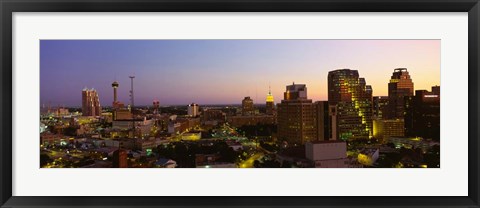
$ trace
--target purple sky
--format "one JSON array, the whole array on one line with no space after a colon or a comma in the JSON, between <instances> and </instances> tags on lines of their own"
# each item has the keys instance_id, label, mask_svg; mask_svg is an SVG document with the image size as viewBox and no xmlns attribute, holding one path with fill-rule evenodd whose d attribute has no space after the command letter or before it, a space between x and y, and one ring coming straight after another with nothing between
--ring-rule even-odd
<instances>
[{"instance_id":1,"label":"purple sky","mask_svg":"<svg viewBox=\"0 0 480 208\"><path fill-rule=\"evenodd\" d=\"M84 87L95 88L98 92L102 106L110 106L113 99L113 90L110 84L116 79L119 83L119 101L129 104L130 75L136 75L134 83L136 105L151 105L153 99L158 99L162 105L185 105L192 102L203 104L240 104L243 97L249 96L257 103L264 103L270 84L276 103L281 101L286 86L293 82L306 84L308 89L308 97L315 100L327 100L327 75L329 71L341 68L348 68L358 70L361 77L365 77L367 84L372 85L374 95L388 95L387 84L394 69L403 67L408 68L416 89L429 89L433 85L440 85L440 40L40 40L40 83L41 103L46 105L81 106L81 91Z\"/></svg>"}]
</instances>

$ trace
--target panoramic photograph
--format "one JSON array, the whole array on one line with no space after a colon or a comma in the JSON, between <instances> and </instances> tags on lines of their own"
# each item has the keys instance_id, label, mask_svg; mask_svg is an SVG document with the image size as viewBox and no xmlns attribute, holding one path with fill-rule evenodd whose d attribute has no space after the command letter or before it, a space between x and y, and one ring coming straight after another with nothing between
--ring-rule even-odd
<instances>
[{"instance_id":1,"label":"panoramic photograph","mask_svg":"<svg viewBox=\"0 0 480 208\"><path fill-rule=\"evenodd\" d=\"M40 40L40 135L39 144L40 168L440 168L440 40L269 40L219 40Z\"/></svg>"}]
</instances>

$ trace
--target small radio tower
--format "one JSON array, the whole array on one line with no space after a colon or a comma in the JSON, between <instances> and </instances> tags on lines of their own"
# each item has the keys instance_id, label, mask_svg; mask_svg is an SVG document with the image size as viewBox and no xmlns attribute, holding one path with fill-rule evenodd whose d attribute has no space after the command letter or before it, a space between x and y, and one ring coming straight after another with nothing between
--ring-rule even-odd
<instances>
[{"instance_id":1,"label":"small radio tower","mask_svg":"<svg viewBox=\"0 0 480 208\"><path fill-rule=\"evenodd\" d=\"M156 99L154 100L153 101L153 112L155 121L155 125L158 125L159 108L159 104L160 104L158 100Z\"/></svg>"}]
</instances>

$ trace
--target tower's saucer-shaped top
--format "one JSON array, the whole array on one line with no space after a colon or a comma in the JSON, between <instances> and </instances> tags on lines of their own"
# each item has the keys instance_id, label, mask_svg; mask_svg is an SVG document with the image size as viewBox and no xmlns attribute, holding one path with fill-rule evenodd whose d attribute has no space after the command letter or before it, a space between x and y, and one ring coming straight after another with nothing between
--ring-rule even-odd
<instances>
[{"instance_id":1,"label":"tower's saucer-shaped top","mask_svg":"<svg viewBox=\"0 0 480 208\"><path fill-rule=\"evenodd\" d=\"M115 81L112 83L112 87L117 88L119 85L117 81Z\"/></svg>"}]
</instances>

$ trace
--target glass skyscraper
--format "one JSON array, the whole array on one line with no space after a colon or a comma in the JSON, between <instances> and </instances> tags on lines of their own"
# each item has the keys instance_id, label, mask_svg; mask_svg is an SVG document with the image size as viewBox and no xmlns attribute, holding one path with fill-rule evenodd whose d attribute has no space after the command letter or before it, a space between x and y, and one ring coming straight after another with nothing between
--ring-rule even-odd
<instances>
[{"instance_id":1,"label":"glass skyscraper","mask_svg":"<svg viewBox=\"0 0 480 208\"><path fill-rule=\"evenodd\" d=\"M345 140L352 139L367 139L371 137L373 132L373 125L372 118L373 114L372 97L372 89L370 85L366 85L366 82L364 78L360 78L357 70L343 69L328 72L328 100L331 105L337 105L337 128L339 139Z\"/></svg>"}]
</instances>

